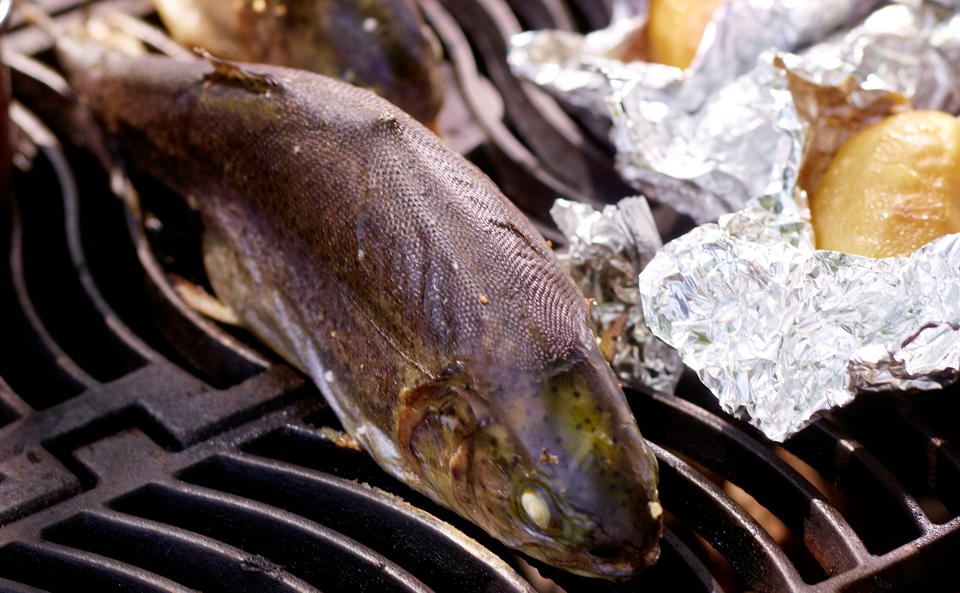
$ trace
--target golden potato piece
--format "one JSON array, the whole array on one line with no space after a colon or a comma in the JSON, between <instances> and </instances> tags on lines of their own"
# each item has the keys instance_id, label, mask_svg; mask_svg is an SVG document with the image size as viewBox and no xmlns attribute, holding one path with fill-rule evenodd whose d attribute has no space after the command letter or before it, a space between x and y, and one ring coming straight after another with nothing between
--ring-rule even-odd
<instances>
[{"instance_id":1,"label":"golden potato piece","mask_svg":"<svg viewBox=\"0 0 960 593\"><path fill-rule=\"evenodd\" d=\"M695 56L705 29L717 8L728 0L650 0L649 17L647 27L649 61L660 63L681 68L689 67Z\"/></svg>"},{"instance_id":2,"label":"golden potato piece","mask_svg":"<svg viewBox=\"0 0 960 593\"><path fill-rule=\"evenodd\" d=\"M810 201L817 248L875 257L907 255L923 245L943 235L960 232L960 121L947 113L931 111L912 111L889 117L862 130L847 140L834 157Z\"/></svg>"}]
</instances>

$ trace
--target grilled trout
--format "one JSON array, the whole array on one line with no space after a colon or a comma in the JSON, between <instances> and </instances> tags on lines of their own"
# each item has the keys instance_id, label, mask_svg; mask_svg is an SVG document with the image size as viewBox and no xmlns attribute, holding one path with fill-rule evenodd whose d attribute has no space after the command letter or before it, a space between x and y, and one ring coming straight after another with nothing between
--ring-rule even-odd
<instances>
[{"instance_id":1,"label":"grilled trout","mask_svg":"<svg viewBox=\"0 0 960 593\"><path fill-rule=\"evenodd\" d=\"M165 25L177 41L190 47L201 47L222 58L248 62L258 62L304 69L340 79L373 90L425 124L434 122L442 103L442 83L431 35L423 21L414 0L153 0Z\"/></svg>"},{"instance_id":2,"label":"grilled trout","mask_svg":"<svg viewBox=\"0 0 960 593\"><path fill-rule=\"evenodd\" d=\"M508 545L551 564L585 575L622 579L656 560L662 528L655 459L644 442L613 372L597 349L585 300L532 225L481 172L416 121L370 91L313 73L267 65L245 65L217 60L181 62L157 56L130 57L87 42L60 39L60 59L78 93L116 139L133 166L145 170L197 204L204 224L204 263L215 292L251 332L315 381L345 427L387 472L472 521Z\"/></svg>"}]
</instances>

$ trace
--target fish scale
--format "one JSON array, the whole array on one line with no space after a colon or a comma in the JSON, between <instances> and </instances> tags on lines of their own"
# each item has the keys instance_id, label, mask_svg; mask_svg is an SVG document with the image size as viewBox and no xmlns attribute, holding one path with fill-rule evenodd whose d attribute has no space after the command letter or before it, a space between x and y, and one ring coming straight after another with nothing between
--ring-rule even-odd
<instances>
[{"instance_id":1,"label":"fish scale","mask_svg":"<svg viewBox=\"0 0 960 593\"><path fill-rule=\"evenodd\" d=\"M320 75L267 65L242 65L218 60L181 62L158 56L129 57L91 42L60 39L59 57L78 93L119 142L127 159L197 204L204 224L204 263L215 293L252 333L316 381L344 426L388 472L470 519L507 544L543 560L583 575L624 578L657 559L662 523L656 491L657 463L641 436L612 370L598 351L584 298L531 224L482 173L415 120L373 93Z\"/></svg>"},{"instance_id":2,"label":"fish scale","mask_svg":"<svg viewBox=\"0 0 960 593\"><path fill-rule=\"evenodd\" d=\"M427 125L434 121L442 103L442 87L435 50L431 45L430 33L423 22L415 2L407 0L154 0L159 14L176 40L187 47L203 47L222 58L300 68L344 80L373 90Z\"/></svg>"}]
</instances>

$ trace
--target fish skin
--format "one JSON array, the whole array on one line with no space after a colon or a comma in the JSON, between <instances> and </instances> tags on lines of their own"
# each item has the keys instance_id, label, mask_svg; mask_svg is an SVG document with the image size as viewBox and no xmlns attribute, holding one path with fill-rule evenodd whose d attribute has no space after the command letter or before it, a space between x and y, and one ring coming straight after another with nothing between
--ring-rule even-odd
<instances>
[{"instance_id":1,"label":"fish skin","mask_svg":"<svg viewBox=\"0 0 960 593\"><path fill-rule=\"evenodd\" d=\"M118 141L128 159L198 205L204 224L204 262L215 292L256 336L316 381L344 426L388 472L475 523L506 544L559 567L588 576L625 579L657 559L662 531L655 459L646 446L615 377L596 345L585 300L536 230L485 175L412 118L368 91L312 73L271 66L199 61L188 64L156 56L130 57L68 38L58 43L60 61L80 96ZM544 522L535 525L530 509Z\"/></svg>"},{"instance_id":2,"label":"fish skin","mask_svg":"<svg viewBox=\"0 0 960 593\"><path fill-rule=\"evenodd\" d=\"M442 104L443 94L436 53L431 35L413 0L153 0L166 27L178 42L189 47L202 47L221 58L240 61L272 64L307 70L343 80L373 90L425 124L434 122Z\"/></svg>"}]
</instances>

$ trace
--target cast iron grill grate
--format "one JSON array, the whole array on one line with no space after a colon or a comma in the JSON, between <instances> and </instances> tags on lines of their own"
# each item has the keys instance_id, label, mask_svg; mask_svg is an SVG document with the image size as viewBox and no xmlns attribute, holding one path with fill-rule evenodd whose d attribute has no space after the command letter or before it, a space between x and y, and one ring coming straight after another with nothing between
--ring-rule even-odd
<instances>
[{"instance_id":1,"label":"cast iron grill grate","mask_svg":"<svg viewBox=\"0 0 960 593\"><path fill-rule=\"evenodd\" d=\"M106 175L81 144L54 73L26 56L48 59L48 43L38 32L20 27L7 38L17 98L28 106L13 110L28 158L20 158L12 202L0 205L0 586L0 592L131 591L530 591L528 578L548 587L495 540L382 473L365 454L335 445L326 429L338 424L313 387L240 334L232 334L184 309L169 290L168 272L203 280L196 264L196 223L152 180L136 179L147 212L147 231L133 231ZM659 564L626 585L591 581L539 567L567 591L790 591L810 593L876 591L946 592L960 590L960 572L950 562L960 556L960 463L957 388L927 395L873 395L824 418L778 448L718 411L695 379L686 377L676 396L630 393L641 428L659 457L668 527ZM595 28L609 18L607 3L590 0L419 0L447 55L452 105L440 125L453 143L491 174L530 215L545 224L547 207L558 193L600 205L630 193L613 172L602 128L511 76L503 60L508 35L527 27ZM84 5L149 16L147 0L105 0ZM69 19L80 3L48 0L44 5Z\"/></svg>"}]
</instances>

